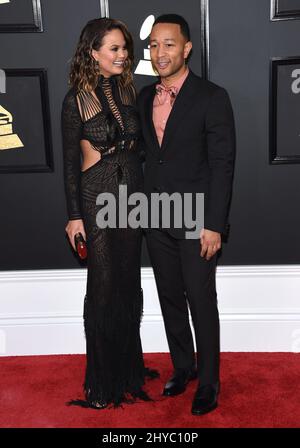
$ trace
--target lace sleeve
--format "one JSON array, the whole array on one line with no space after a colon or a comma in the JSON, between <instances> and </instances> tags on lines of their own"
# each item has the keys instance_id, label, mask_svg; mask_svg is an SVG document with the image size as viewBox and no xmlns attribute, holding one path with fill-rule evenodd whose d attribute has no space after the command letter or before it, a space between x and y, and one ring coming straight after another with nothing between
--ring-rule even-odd
<instances>
[{"instance_id":1,"label":"lace sleeve","mask_svg":"<svg viewBox=\"0 0 300 448\"><path fill-rule=\"evenodd\" d=\"M69 91L65 97L62 105L61 124L62 130L63 150L64 172L64 181L67 204L68 215L70 220L81 219L82 217L80 207L80 177L81 161L80 142L82 130L82 123L76 99L74 92Z\"/></svg>"}]
</instances>

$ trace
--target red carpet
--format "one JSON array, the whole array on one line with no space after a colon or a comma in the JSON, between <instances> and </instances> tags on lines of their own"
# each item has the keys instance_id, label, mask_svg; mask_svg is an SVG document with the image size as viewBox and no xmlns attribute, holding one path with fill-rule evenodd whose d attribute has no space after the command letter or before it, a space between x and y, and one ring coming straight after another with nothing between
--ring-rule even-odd
<instances>
[{"instance_id":1,"label":"red carpet","mask_svg":"<svg viewBox=\"0 0 300 448\"><path fill-rule=\"evenodd\" d=\"M162 388L172 371L169 354L145 354L146 365L159 370L162 378L147 382L146 389L157 402L141 402L116 409L97 410L66 406L65 402L71 399L82 397L82 386L85 363L85 355L28 356L0 358L0 428L41 428L58 427L72 428L76 427L133 428L175 428L228 427L232 428L245 427L264 427L268 428L283 427L300 427L300 392L299 388L300 370L300 354L288 353L221 353L221 376L222 386L218 409L211 413L200 417L190 415L190 410L192 398L197 382L190 383L184 394L173 398L161 397Z\"/></svg>"}]
</instances>

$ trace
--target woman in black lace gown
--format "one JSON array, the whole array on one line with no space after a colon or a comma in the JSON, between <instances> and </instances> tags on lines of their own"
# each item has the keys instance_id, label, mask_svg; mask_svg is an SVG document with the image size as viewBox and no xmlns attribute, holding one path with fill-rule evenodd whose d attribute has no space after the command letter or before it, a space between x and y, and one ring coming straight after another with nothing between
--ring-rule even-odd
<instances>
[{"instance_id":1,"label":"woman in black lace gown","mask_svg":"<svg viewBox=\"0 0 300 448\"><path fill-rule=\"evenodd\" d=\"M62 122L65 186L69 219L66 229L73 248L75 234L81 232L86 240L88 253L88 267L87 290L84 302L84 319L87 354L87 360L84 387L86 400L72 400L69 404L102 409L111 403L116 406L123 402L134 402L137 398L151 400L143 389L146 377L153 378L158 376L157 372L144 367L140 337L140 324L143 306L140 273L140 261L142 230L129 228L99 228L95 218L101 207L95 203L99 193L109 192L113 194L118 205L119 185L127 185L127 195L142 190L142 170L137 149L137 142L140 132L139 122L135 102L135 91L132 81L133 49L132 39L125 25L113 19L102 18L90 21L83 29L72 64L70 76L71 88L65 97L62 110Z\"/></svg>"}]
</instances>

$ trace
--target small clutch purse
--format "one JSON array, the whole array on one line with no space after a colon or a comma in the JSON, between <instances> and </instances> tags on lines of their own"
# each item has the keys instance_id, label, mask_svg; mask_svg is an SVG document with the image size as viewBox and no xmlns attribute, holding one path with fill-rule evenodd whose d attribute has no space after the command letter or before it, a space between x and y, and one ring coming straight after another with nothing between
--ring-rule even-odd
<instances>
[{"instance_id":1,"label":"small clutch purse","mask_svg":"<svg viewBox=\"0 0 300 448\"><path fill-rule=\"evenodd\" d=\"M87 248L86 243L81 233L77 233L74 238L74 239L76 250L78 254L81 259L85 259L87 256Z\"/></svg>"}]
</instances>

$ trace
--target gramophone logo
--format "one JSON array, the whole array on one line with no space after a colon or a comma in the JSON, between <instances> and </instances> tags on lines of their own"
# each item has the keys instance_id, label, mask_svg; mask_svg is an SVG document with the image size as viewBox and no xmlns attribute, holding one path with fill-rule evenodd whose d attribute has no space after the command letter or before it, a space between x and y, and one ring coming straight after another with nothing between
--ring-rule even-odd
<instances>
[{"instance_id":1,"label":"gramophone logo","mask_svg":"<svg viewBox=\"0 0 300 448\"><path fill-rule=\"evenodd\" d=\"M135 71L135 74L141 75L152 76L157 76L157 73L154 72L151 62L150 55L150 49L149 51L150 46L148 44L148 46L144 51L144 59L140 60ZM149 15L142 24L140 32L140 38L142 41L146 40L149 36L155 19L154 15Z\"/></svg>"},{"instance_id":2,"label":"gramophone logo","mask_svg":"<svg viewBox=\"0 0 300 448\"><path fill-rule=\"evenodd\" d=\"M0 150L4 150L17 148L24 147L24 146L18 135L13 133L13 125L12 127L13 118L10 112L5 109L0 105ZM5 72L2 70L0 70L0 93L6 93L6 83Z\"/></svg>"}]
</instances>

